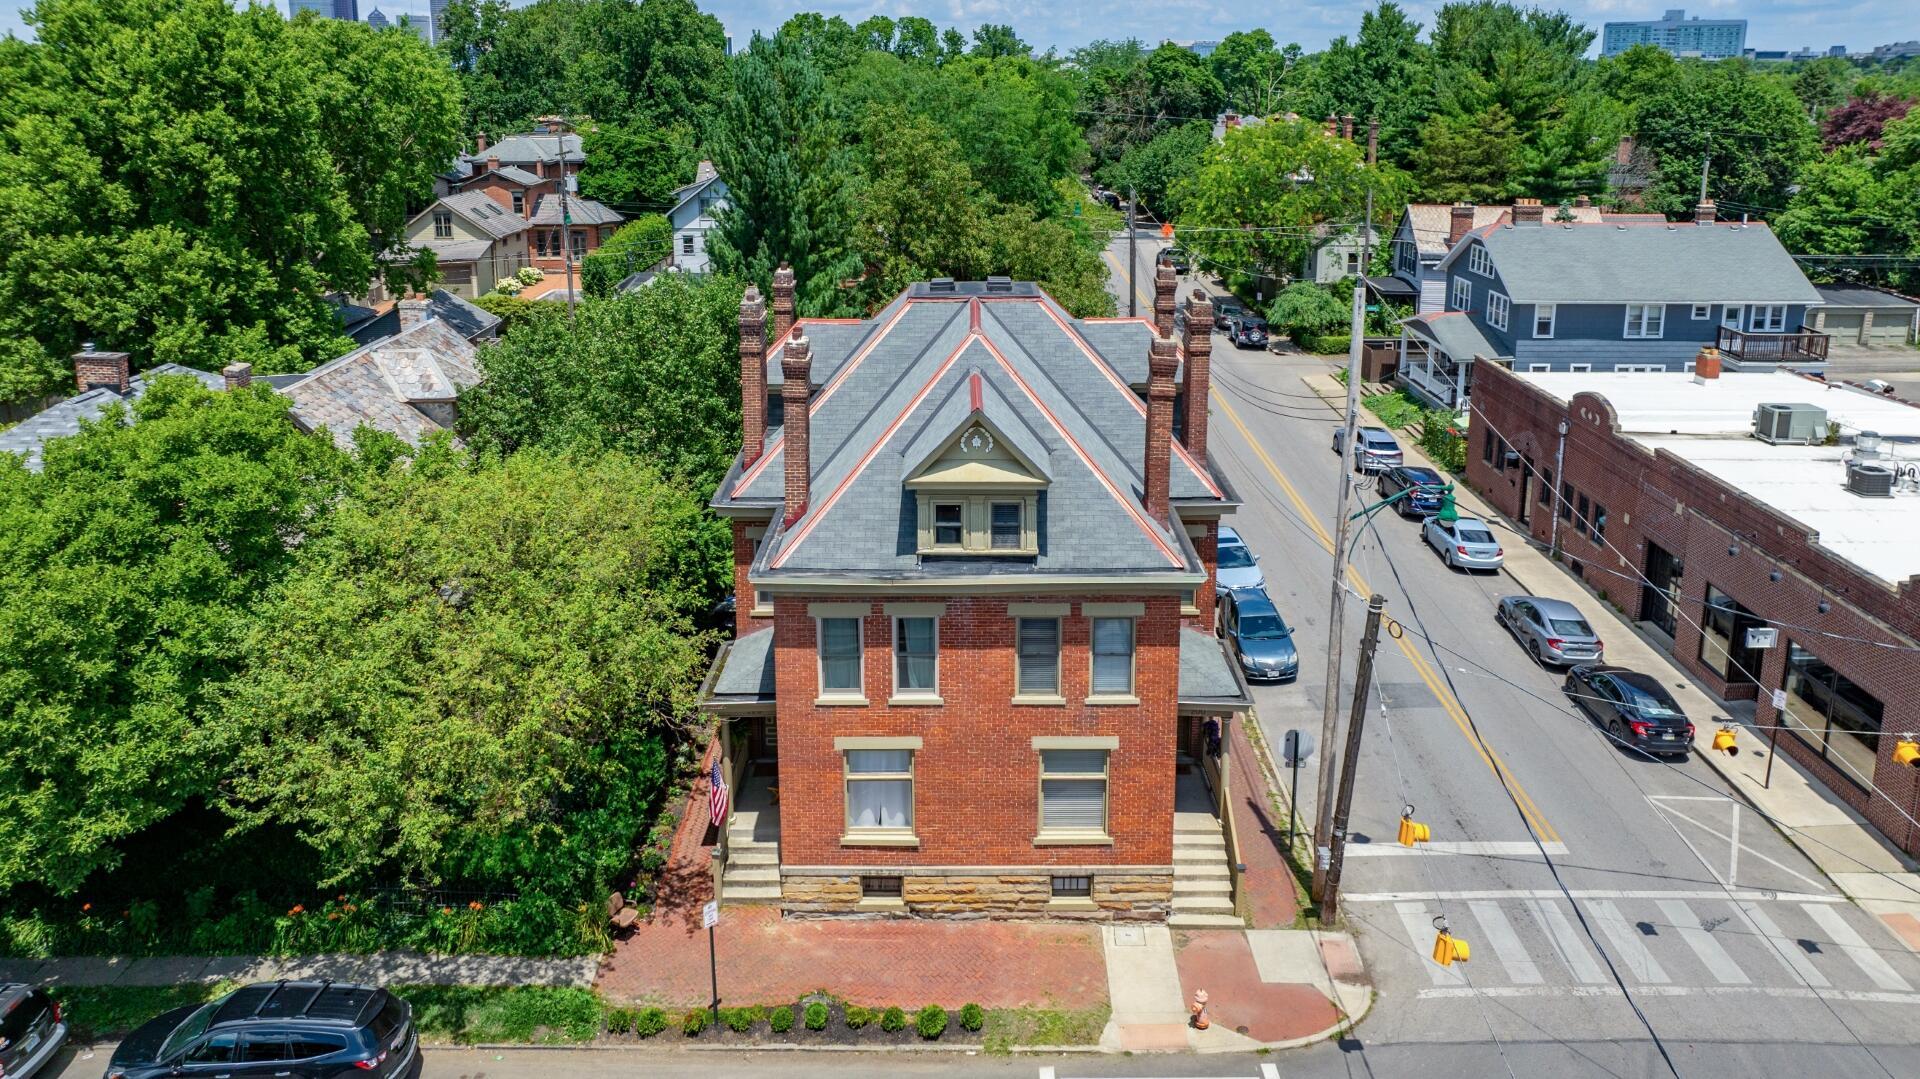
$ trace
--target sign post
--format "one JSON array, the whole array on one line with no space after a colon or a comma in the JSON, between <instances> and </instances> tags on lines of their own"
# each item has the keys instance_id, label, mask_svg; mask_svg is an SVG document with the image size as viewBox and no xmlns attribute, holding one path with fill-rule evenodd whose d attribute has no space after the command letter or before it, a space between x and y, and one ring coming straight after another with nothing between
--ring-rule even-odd
<instances>
[{"instance_id":1,"label":"sign post","mask_svg":"<svg viewBox=\"0 0 1920 1079\"><path fill-rule=\"evenodd\" d=\"M1778 736L1781 725L1788 718L1787 705L1787 695L1784 689L1774 689L1771 694L1771 702L1775 712L1774 720L1770 736L1770 745L1767 763L1763 779L1763 789L1770 789L1770 777L1774 759L1777 754Z\"/></svg>"},{"instance_id":2,"label":"sign post","mask_svg":"<svg viewBox=\"0 0 1920 1079\"><path fill-rule=\"evenodd\" d=\"M719 999L717 985L717 956L715 942L715 928L720 920L719 904L715 899L704 904L702 914L703 926L707 929L709 936L710 964L710 977L711 981L713 1021L717 1028L719 1021L718 1009Z\"/></svg>"},{"instance_id":3,"label":"sign post","mask_svg":"<svg viewBox=\"0 0 1920 1079\"><path fill-rule=\"evenodd\" d=\"M1314 745L1312 734L1296 729L1286 731L1283 740L1283 758L1290 768L1291 776L1290 783L1289 816L1286 841L1290 850L1297 827L1296 818L1298 775L1300 765L1312 756Z\"/></svg>"}]
</instances>

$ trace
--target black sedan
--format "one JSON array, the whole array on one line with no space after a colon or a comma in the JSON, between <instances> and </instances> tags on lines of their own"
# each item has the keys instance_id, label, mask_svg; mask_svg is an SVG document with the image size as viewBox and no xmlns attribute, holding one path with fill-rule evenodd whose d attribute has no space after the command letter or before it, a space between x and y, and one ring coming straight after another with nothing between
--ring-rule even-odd
<instances>
[{"instance_id":1,"label":"black sedan","mask_svg":"<svg viewBox=\"0 0 1920 1079\"><path fill-rule=\"evenodd\" d=\"M1427 467L1402 465L1382 472L1378 484L1378 492L1383 500L1402 491L1412 491L1394 503L1395 510L1403 517L1426 517L1438 514L1441 510L1447 481L1435 470Z\"/></svg>"},{"instance_id":2,"label":"black sedan","mask_svg":"<svg viewBox=\"0 0 1920 1079\"><path fill-rule=\"evenodd\" d=\"M1596 664L1571 667L1562 690L1619 744L1652 754L1685 756L1690 748L1695 730L1670 693L1652 676L1620 667Z\"/></svg>"}]
</instances>

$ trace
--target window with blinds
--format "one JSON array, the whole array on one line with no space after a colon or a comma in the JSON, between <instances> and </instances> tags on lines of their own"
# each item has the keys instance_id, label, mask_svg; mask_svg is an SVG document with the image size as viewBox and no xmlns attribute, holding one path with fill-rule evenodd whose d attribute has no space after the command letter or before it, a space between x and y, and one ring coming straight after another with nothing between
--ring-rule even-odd
<instances>
[{"instance_id":1,"label":"window with blinds","mask_svg":"<svg viewBox=\"0 0 1920 1079\"><path fill-rule=\"evenodd\" d=\"M818 646L821 695L859 695L862 691L860 619L850 618L822 618L818 620Z\"/></svg>"},{"instance_id":2,"label":"window with blinds","mask_svg":"<svg viewBox=\"0 0 1920 1079\"><path fill-rule=\"evenodd\" d=\"M937 693L937 621L934 617L900 617L895 620L895 691L897 695L920 694L929 695Z\"/></svg>"},{"instance_id":3,"label":"window with blinds","mask_svg":"<svg viewBox=\"0 0 1920 1079\"><path fill-rule=\"evenodd\" d=\"M1024 696L1057 696L1060 691L1059 669L1060 661L1060 620L1056 618L1019 618L1017 624L1017 693Z\"/></svg>"},{"instance_id":4,"label":"window with blinds","mask_svg":"<svg viewBox=\"0 0 1920 1079\"><path fill-rule=\"evenodd\" d=\"M1092 669L1091 690L1094 695L1130 696L1134 689L1134 621L1130 618L1094 618L1092 622Z\"/></svg>"},{"instance_id":5,"label":"window with blinds","mask_svg":"<svg viewBox=\"0 0 1920 1079\"><path fill-rule=\"evenodd\" d=\"M1019 550L1024 546L1023 525L1023 502L997 502L990 505L990 547L994 550Z\"/></svg>"},{"instance_id":6,"label":"window with blinds","mask_svg":"<svg viewBox=\"0 0 1920 1079\"><path fill-rule=\"evenodd\" d=\"M1107 822L1107 773L1108 751L1103 749L1041 750L1041 832L1105 833Z\"/></svg>"}]
</instances>

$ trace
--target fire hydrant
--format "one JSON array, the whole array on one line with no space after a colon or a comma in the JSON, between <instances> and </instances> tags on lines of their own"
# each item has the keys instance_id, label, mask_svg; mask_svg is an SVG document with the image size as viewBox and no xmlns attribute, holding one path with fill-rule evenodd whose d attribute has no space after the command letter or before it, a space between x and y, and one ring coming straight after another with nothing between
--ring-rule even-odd
<instances>
[{"instance_id":1,"label":"fire hydrant","mask_svg":"<svg viewBox=\"0 0 1920 1079\"><path fill-rule=\"evenodd\" d=\"M1204 1030L1209 1028L1210 1024L1206 1011L1209 998L1207 993L1203 988L1195 991L1190 1009L1192 1016L1191 1024L1195 1029Z\"/></svg>"}]
</instances>

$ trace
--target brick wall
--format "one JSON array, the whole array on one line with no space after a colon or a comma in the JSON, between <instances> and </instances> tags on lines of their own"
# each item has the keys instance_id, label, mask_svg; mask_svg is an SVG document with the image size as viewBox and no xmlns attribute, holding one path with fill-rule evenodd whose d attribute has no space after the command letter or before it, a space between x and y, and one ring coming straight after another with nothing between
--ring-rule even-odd
<instances>
[{"instance_id":1,"label":"brick wall","mask_svg":"<svg viewBox=\"0 0 1920 1079\"><path fill-rule=\"evenodd\" d=\"M1177 707L1179 599L1174 596L1099 596L1097 602L1144 602L1148 613L1136 625L1136 706L1086 706L1090 680L1089 623L1077 601L1062 623L1061 686L1066 705L1014 705L1014 631L1009 602L1062 602L1059 596L928 597L892 596L874 601L864 622L866 706L818 705L814 622L807 612L809 601L846 601L846 597L780 596L775 615L782 862L788 866L1030 866L1169 865L1171 857ZM919 736L923 741L915 760L914 829L921 843L917 849L841 846L845 817L842 755L833 746L839 736ZM1030 739L1040 735L1117 737L1109 762L1109 846L1037 846L1039 757ZM884 614L884 602L946 602L940 625L938 682L943 706L889 706L891 619Z\"/></svg>"},{"instance_id":2,"label":"brick wall","mask_svg":"<svg viewBox=\"0 0 1920 1079\"><path fill-rule=\"evenodd\" d=\"M1828 760L1786 728L1778 736L1779 749L1801 763L1901 847L1920 854L1920 832L1901 813L1920 817L1920 773L1890 763L1897 735L1920 731L1920 655L1841 638L1910 644L1920 633L1920 597L1912 580L1893 587L1854 568L1816 543L1805 528L1665 450L1653 453L1617 433L1612 409L1599 395L1579 394L1564 405L1502 368L1488 364L1476 372L1466 481L1508 518L1518 520L1520 469L1499 467L1485 460L1484 439L1488 429L1544 469L1551 469L1560 418L1569 420L1563 479L1607 511L1604 547L1576 531L1573 521L1561 521L1560 546L1565 563L1635 620L1645 617L1642 579L1649 542L1682 559L1674 658L1723 698L1756 700L1756 721L1767 727L1778 722L1770 691L1783 686L1789 641L1810 651L1880 700L1884 709L1878 759L1870 784ZM1708 584L1781 630L1778 646L1758 652L1757 684L1733 684L1699 658ZM1549 510L1534 502L1527 531L1543 545L1550 535Z\"/></svg>"},{"instance_id":3,"label":"brick wall","mask_svg":"<svg viewBox=\"0 0 1920 1079\"><path fill-rule=\"evenodd\" d=\"M772 625L771 618L754 618L751 613L754 607L754 589L747 577L755 554L755 540L751 534L763 531L768 522L747 520L736 517L730 520L733 542L733 561L734 565L733 588L735 599L736 637L744 636Z\"/></svg>"},{"instance_id":4,"label":"brick wall","mask_svg":"<svg viewBox=\"0 0 1920 1079\"><path fill-rule=\"evenodd\" d=\"M1190 627L1209 633L1213 632L1216 613L1215 585L1217 562L1218 519L1212 519L1202 522L1195 522L1192 527L1196 530L1203 525L1205 534L1195 536L1190 532L1189 537L1205 569L1207 580L1197 589L1197 615L1186 616L1185 623Z\"/></svg>"}]
</instances>

